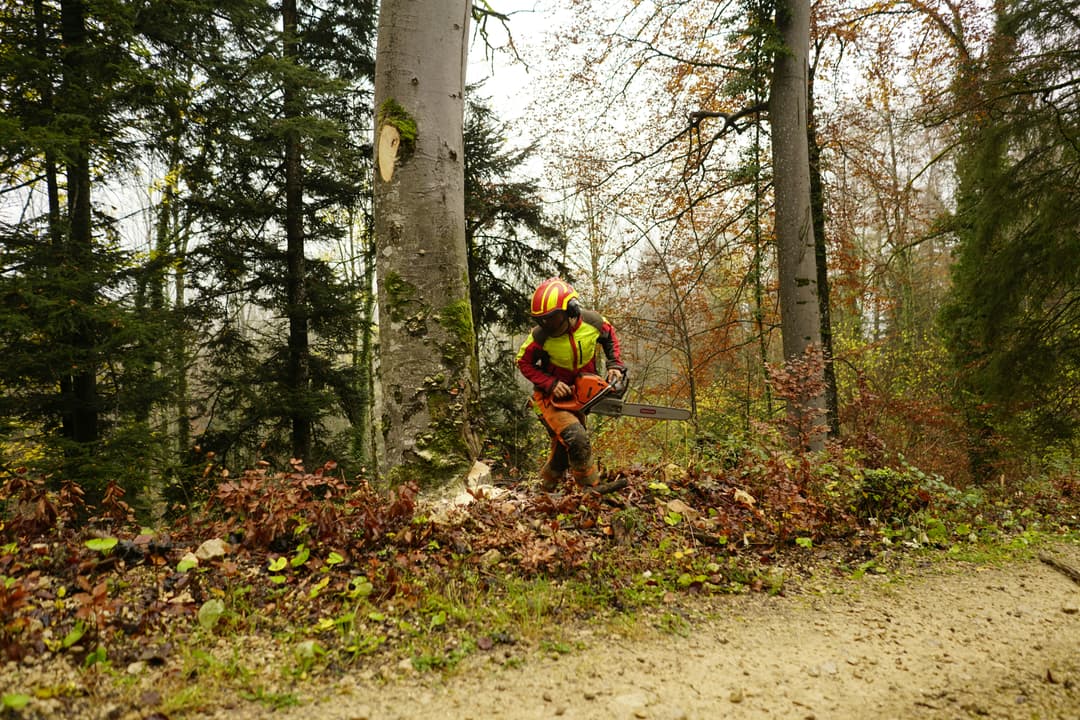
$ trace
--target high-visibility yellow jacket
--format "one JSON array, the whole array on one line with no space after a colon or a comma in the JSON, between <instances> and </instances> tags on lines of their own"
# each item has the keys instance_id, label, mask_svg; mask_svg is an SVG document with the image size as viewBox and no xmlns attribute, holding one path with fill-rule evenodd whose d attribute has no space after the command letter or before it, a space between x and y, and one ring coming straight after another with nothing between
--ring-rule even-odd
<instances>
[{"instance_id":1,"label":"high-visibility yellow jacket","mask_svg":"<svg viewBox=\"0 0 1080 720\"><path fill-rule=\"evenodd\" d=\"M570 327L564 334L552 337L541 327L535 327L519 349L516 360L520 372L540 391L550 393L560 380L572 386L578 376L584 373L597 373L596 346L600 345L605 355L606 367L624 369L619 342L613 326L597 312L583 309L577 318L571 318Z\"/></svg>"}]
</instances>

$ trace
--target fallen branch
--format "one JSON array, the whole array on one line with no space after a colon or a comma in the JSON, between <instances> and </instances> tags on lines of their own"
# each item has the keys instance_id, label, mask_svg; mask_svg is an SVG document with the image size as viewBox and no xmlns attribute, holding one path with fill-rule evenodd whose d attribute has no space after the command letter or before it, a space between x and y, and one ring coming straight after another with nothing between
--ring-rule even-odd
<instances>
[{"instance_id":1,"label":"fallen branch","mask_svg":"<svg viewBox=\"0 0 1080 720\"><path fill-rule=\"evenodd\" d=\"M1080 570L1073 566L1065 562L1046 553L1039 553L1038 557L1040 561L1053 567L1061 572L1078 584L1080 584Z\"/></svg>"}]
</instances>

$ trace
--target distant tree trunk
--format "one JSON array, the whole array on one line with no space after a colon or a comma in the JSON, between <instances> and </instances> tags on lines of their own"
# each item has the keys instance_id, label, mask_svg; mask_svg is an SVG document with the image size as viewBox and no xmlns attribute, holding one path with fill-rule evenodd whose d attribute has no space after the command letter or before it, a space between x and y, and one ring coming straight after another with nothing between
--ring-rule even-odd
<instances>
[{"instance_id":1,"label":"distant tree trunk","mask_svg":"<svg viewBox=\"0 0 1080 720\"><path fill-rule=\"evenodd\" d=\"M63 411L63 431L66 438L84 447L75 451L82 455L99 437L95 344L90 315L95 298L90 161L86 124L90 124L93 112L89 74L87 70L87 35L84 3L79 0L64 0L61 4L61 34L64 47L62 108L77 126L66 153L68 233L65 251L61 258L61 292L66 292L71 301L71 330L66 340L71 358L71 366L63 369L60 383Z\"/></svg>"},{"instance_id":2,"label":"distant tree trunk","mask_svg":"<svg viewBox=\"0 0 1080 720\"><path fill-rule=\"evenodd\" d=\"M58 176L58 164L56 150L49 144L44 152L46 183L48 203L48 221L49 237L53 248L59 249L62 242L61 215ZM43 0L34 0L35 44L39 61L44 64L48 61L47 34ZM52 81L48 73L41 73L39 89L43 117L39 120L42 126L48 125L54 112L54 101Z\"/></svg>"},{"instance_id":3,"label":"distant tree trunk","mask_svg":"<svg viewBox=\"0 0 1080 720\"><path fill-rule=\"evenodd\" d=\"M285 133L285 227L287 239L286 260L286 279L287 313L289 325L288 348L288 383L291 399L290 413L292 452L294 458L310 459L311 450L312 414L307 406L309 402L310 366L303 210L303 196L300 131L295 125L302 113L301 91L293 73L286 70L283 92L284 113L287 126ZM284 0L282 4L283 34L283 55L287 65L296 65L298 52L297 27L297 0Z\"/></svg>"},{"instance_id":4,"label":"distant tree trunk","mask_svg":"<svg viewBox=\"0 0 1080 720\"><path fill-rule=\"evenodd\" d=\"M170 328L163 352L166 374L172 378L173 388L169 402L171 412L170 425L176 426L172 444L178 458L186 458L191 448L188 387L188 340L186 323L184 319L186 302L186 271L188 238L188 226L182 219L178 180L182 167L182 114L177 110L173 118L175 125L168 152L168 173L162 192L161 205L158 218L159 232L157 251L161 256L159 307L164 310L172 303L168 319ZM173 297L168 298L168 285L171 276Z\"/></svg>"},{"instance_id":5,"label":"distant tree trunk","mask_svg":"<svg viewBox=\"0 0 1080 720\"><path fill-rule=\"evenodd\" d=\"M374 418L375 393L374 376L376 345L374 334L377 328L375 289L375 253L371 214L362 209L354 208L348 211L348 235L342 253L347 260L342 269L359 298L357 305L359 314L356 333L352 337L348 348L351 372L351 385L347 391L348 401L343 401L343 407L351 427L350 453L354 460L366 466L376 458L377 442Z\"/></svg>"},{"instance_id":6,"label":"distant tree trunk","mask_svg":"<svg viewBox=\"0 0 1080 720\"><path fill-rule=\"evenodd\" d=\"M809 65L807 112L807 138L810 172L810 192L815 244L815 260L817 275L822 350L824 357L825 406L827 415L828 434L832 438L839 438L840 430L837 389L833 351L829 284L825 235L825 204L821 168L821 150L818 142L815 109L814 80L814 65Z\"/></svg>"},{"instance_id":7,"label":"distant tree trunk","mask_svg":"<svg viewBox=\"0 0 1080 720\"><path fill-rule=\"evenodd\" d=\"M784 358L789 362L802 358L807 350L821 345L821 331L815 244L810 197L810 181L807 124L809 23L809 0L780 0L777 9L777 23L785 48L776 54L769 106L773 138L772 144L776 209L775 229L778 249L781 315ZM794 427L804 427L824 404L820 394L801 407L790 401L788 411ZM810 448L817 449L824 445L820 433L812 433L808 439ZM810 384L816 383L818 378L810 378Z\"/></svg>"},{"instance_id":8,"label":"distant tree trunk","mask_svg":"<svg viewBox=\"0 0 1080 720\"><path fill-rule=\"evenodd\" d=\"M357 434L357 448L361 457L368 461L376 458L377 438L377 429L374 417L376 392L374 371L376 347L374 333L377 326L375 321L376 299L373 293L375 289L376 257L373 239L368 234L365 238L363 250L363 276L364 299L361 305L361 319L360 326L362 331L358 351L354 357L354 365L357 369L357 380L361 401L361 418Z\"/></svg>"},{"instance_id":9,"label":"distant tree trunk","mask_svg":"<svg viewBox=\"0 0 1080 720\"><path fill-rule=\"evenodd\" d=\"M473 433L471 411L477 383L477 363L469 292L464 203L464 87L470 0L383 0L380 11L375 84L376 120L375 226L379 305L382 424L385 446L380 470L392 482L411 479L441 485L465 469L480 449Z\"/></svg>"},{"instance_id":10,"label":"distant tree trunk","mask_svg":"<svg viewBox=\"0 0 1080 720\"><path fill-rule=\"evenodd\" d=\"M189 353L186 339L187 327L182 319L185 315L187 282L187 225L183 229L178 231L175 241L175 252L177 259L174 280L174 298L173 307L174 315L177 319L176 330L173 334L171 349L171 359L176 375L175 398L175 420L177 427L176 447L180 458L187 458L192 445L191 438L190 404L188 378Z\"/></svg>"},{"instance_id":11,"label":"distant tree trunk","mask_svg":"<svg viewBox=\"0 0 1080 720\"><path fill-rule=\"evenodd\" d=\"M757 335L757 343L759 366L757 370L759 380L767 380L769 338L765 326L765 293L763 273L763 257L766 252L766 244L762 238L762 220L763 190L761 166L761 142L762 130L760 124L754 124L754 167L753 220L754 248L753 268L754 308L754 324ZM772 417L773 407L771 386L764 382L764 399L768 416ZM751 426L752 414L749 388L752 383L749 377L744 426L748 431Z\"/></svg>"}]
</instances>

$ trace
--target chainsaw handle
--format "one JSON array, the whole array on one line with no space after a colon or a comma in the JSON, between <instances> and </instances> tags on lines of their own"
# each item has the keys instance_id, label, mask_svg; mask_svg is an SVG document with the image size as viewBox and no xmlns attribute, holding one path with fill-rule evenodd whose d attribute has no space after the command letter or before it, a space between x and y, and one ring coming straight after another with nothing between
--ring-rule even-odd
<instances>
[{"instance_id":1,"label":"chainsaw handle","mask_svg":"<svg viewBox=\"0 0 1080 720\"><path fill-rule=\"evenodd\" d=\"M628 378L628 372L626 368L620 368L621 373L618 379L615 383L610 384L611 388L610 395L621 399L629 387Z\"/></svg>"}]
</instances>

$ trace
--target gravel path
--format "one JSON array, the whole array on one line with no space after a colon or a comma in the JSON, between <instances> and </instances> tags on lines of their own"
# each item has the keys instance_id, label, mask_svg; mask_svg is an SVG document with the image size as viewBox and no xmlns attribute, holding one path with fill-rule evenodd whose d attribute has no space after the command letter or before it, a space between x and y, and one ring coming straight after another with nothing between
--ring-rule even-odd
<instances>
[{"instance_id":1,"label":"gravel path","mask_svg":"<svg viewBox=\"0 0 1080 720\"><path fill-rule=\"evenodd\" d=\"M1080 718L1080 586L1058 570L1035 559L1001 566L935 565L900 582L876 576L792 598L757 596L713 600L704 619L691 619L678 633L646 631L632 638L583 633L579 650L556 657L533 657L516 669L505 669L495 654L445 678L400 679L391 683L347 681L334 686L322 703L275 714L275 718L345 720L531 718L633 718L665 720L683 718L810 718L835 720L877 718Z\"/></svg>"},{"instance_id":2,"label":"gravel path","mask_svg":"<svg viewBox=\"0 0 1080 720\"><path fill-rule=\"evenodd\" d=\"M1080 584L1061 570L1035 558L996 565L938 561L913 568L900 578L890 574L803 584L790 598L760 595L708 597L658 610L641 622L599 631L597 624L558 629L569 650L556 655L503 644L475 653L448 675L414 672L408 662L377 670L360 668L343 679L314 679L301 683L282 680L272 638L224 649L242 655L242 665L273 680L276 690L304 698L305 705L274 711L254 700L206 692L197 676L188 677L188 690L202 701L170 713L142 699L161 694L163 673L176 674L176 667L122 671L109 682L95 681L60 660L0 667L0 689L67 688L88 681L73 703L42 696L22 712L0 710L0 718L93 720L178 720L183 717L227 720L464 720L565 718L595 720L760 719L829 720L994 718L1000 720L1080 720ZM1051 555L1080 568L1080 545L1060 545Z\"/></svg>"}]
</instances>

